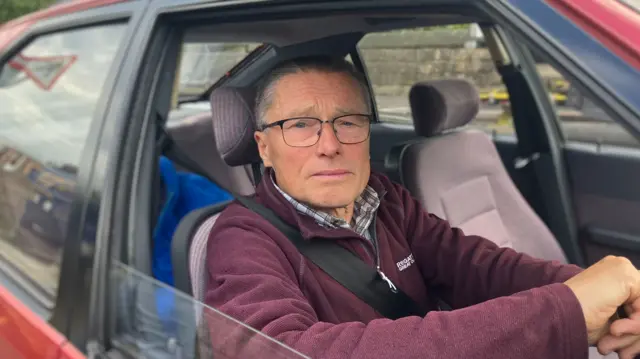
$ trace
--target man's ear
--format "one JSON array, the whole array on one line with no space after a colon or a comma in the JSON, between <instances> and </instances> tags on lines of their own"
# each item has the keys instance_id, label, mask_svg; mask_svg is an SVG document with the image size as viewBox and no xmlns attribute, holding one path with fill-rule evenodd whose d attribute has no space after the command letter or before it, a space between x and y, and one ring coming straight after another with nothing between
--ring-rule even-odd
<instances>
[{"instance_id":1,"label":"man's ear","mask_svg":"<svg viewBox=\"0 0 640 359\"><path fill-rule=\"evenodd\" d=\"M259 154L262 160L265 167L272 167L272 163L271 163L268 152L268 140L266 135L264 132L256 131L254 133L254 138L257 144L258 150L259 150Z\"/></svg>"}]
</instances>

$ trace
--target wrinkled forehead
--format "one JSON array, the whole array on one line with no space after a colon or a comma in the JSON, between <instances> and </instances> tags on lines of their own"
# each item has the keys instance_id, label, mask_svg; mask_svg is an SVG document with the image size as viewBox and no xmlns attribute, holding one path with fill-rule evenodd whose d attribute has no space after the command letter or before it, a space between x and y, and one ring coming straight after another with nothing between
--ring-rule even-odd
<instances>
[{"instance_id":1,"label":"wrinkled forehead","mask_svg":"<svg viewBox=\"0 0 640 359\"><path fill-rule=\"evenodd\" d=\"M366 102L360 86L357 81L347 74L336 72L329 72L309 71L286 75L276 82L273 89L273 102L271 108L273 116L269 116L269 122L276 121L280 119L305 116L314 117L333 117L346 114L363 113L367 112Z\"/></svg>"}]
</instances>

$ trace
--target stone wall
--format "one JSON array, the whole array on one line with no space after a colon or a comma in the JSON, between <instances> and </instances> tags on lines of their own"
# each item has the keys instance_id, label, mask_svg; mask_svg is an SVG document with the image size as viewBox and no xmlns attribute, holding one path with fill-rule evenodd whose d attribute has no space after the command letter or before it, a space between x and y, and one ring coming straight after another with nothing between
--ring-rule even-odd
<instances>
[{"instance_id":1,"label":"stone wall","mask_svg":"<svg viewBox=\"0 0 640 359\"><path fill-rule=\"evenodd\" d=\"M393 32L368 35L360 44L360 49L362 54L377 95L388 96L404 95L415 82L441 78L464 78L470 80L480 89L492 88L501 86L501 81L492 61L487 48L477 48L477 44L469 35L468 31L435 30L426 32L412 31L403 32Z\"/></svg>"},{"instance_id":2,"label":"stone wall","mask_svg":"<svg viewBox=\"0 0 640 359\"><path fill-rule=\"evenodd\" d=\"M410 86L417 82L427 80L442 78L464 78L473 82L478 88L482 89L501 86L501 80L486 49L471 49L433 48L426 47L413 49L399 48L375 49L361 49L370 78L377 94L390 96L406 94Z\"/></svg>"}]
</instances>

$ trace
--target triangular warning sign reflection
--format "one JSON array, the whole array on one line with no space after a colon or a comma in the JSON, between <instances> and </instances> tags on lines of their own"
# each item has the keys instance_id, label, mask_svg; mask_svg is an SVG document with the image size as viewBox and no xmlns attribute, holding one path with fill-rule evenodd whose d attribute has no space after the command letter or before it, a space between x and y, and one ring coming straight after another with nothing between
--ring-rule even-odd
<instances>
[{"instance_id":1,"label":"triangular warning sign reflection","mask_svg":"<svg viewBox=\"0 0 640 359\"><path fill-rule=\"evenodd\" d=\"M8 65L15 70L22 72L29 78L33 80L38 86L45 90L50 90L61 76L76 60L77 56L73 55L63 56L39 57L29 57L18 54L8 62Z\"/></svg>"}]
</instances>

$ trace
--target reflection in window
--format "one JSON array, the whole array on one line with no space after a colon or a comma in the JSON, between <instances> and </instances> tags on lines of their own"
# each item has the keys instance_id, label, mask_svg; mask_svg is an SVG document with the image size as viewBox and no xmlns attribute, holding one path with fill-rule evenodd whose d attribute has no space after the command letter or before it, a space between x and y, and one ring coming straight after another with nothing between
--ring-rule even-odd
<instances>
[{"instance_id":1,"label":"reflection in window","mask_svg":"<svg viewBox=\"0 0 640 359\"><path fill-rule=\"evenodd\" d=\"M133 357L173 358L192 359L197 355L201 358L224 358L231 359L250 358L297 359L306 357L281 343L246 325L176 290L117 261L113 261L109 282L114 284L110 301L116 303L116 328L117 345Z\"/></svg>"},{"instance_id":2,"label":"reflection in window","mask_svg":"<svg viewBox=\"0 0 640 359\"><path fill-rule=\"evenodd\" d=\"M49 299L54 300L57 289L62 249L67 233L67 225L76 182L77 170L97 103L115 54L123 35L124 25L112 25L68 31L38 37L4 64L0 73L0 255L3 261L10 264Z\"/></svg>"}]
</instances>

